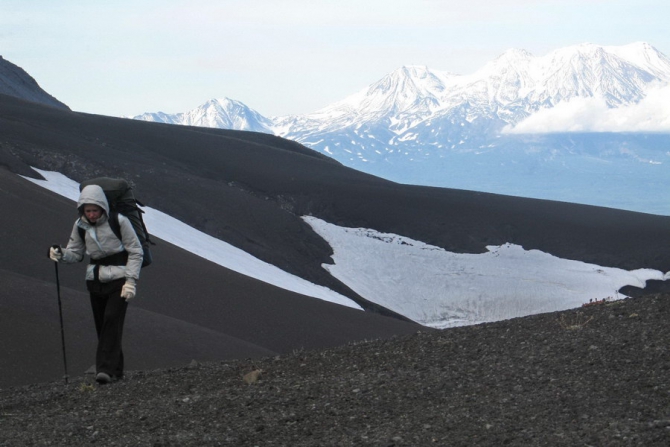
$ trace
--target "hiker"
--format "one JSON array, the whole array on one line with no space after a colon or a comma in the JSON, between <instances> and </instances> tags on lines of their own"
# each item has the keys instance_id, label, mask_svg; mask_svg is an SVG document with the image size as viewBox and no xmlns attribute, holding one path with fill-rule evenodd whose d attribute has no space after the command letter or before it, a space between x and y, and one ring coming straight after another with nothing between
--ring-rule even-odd
<instances>
[{"instance_id":1,"label":"hiker","mask_svg":"<svg viewBox=\"0 0 670 447\"><path fill-rule=\"evenodd\" d=\"M143 258L142 247L130 221L124 215L118 214L121 239L116 236L108 220L110 209L103 189L97 185L88 185L82 189L77 205L80 217L74 224L67 247L63 248L57 245L50 247L49 257L56 262L73 263L81 261L85 253L90 255L90 262L86 271L86 282L89 293L98 339L96 358L96 381L101 384L106 384L123 378L124 364L122 348L122 335L125 316L129 300L135 297L136 289Z\"/></svg>"}]
</instances>

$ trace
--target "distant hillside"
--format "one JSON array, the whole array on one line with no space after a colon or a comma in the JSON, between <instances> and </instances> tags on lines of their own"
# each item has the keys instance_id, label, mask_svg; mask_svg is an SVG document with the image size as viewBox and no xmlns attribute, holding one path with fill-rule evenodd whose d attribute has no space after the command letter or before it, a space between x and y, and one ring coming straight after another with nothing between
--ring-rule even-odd
<instances>
[{"instance_id":1,"label":"distant hillside","mask_svg":"<svg viewBox=\"0 0 670 447\"><path fill-rule=\"evenodd\" d=\"M63 109L70 110L68 106L59 101L42 89L34 79L25 71L21 68L4 59L0 55L0 93L29 101Z\"/></svg>"}]
</instances>

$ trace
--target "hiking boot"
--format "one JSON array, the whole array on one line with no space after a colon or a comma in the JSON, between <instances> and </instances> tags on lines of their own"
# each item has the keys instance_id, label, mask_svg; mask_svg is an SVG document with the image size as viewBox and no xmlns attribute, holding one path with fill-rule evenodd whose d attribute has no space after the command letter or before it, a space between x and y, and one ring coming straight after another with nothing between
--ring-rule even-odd
<instances>
[{"instance_id":1,"label":"hiking boot","mask_svg":"<svg viewBox=\"0 0 670 447\"><path fill-rule=\"evenodd\" d=\"M107 374L103 372L101 372L96 375L96 381L100 384L106 384L111 383L111 377Z\"/></svg>"}]
</instances>

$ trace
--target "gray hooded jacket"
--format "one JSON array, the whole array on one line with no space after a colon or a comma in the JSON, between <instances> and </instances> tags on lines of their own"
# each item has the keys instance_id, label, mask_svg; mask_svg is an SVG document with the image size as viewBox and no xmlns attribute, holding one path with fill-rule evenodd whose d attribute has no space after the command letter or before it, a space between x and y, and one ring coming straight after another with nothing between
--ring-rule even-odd
<instances>
[{"instance_id":1,"label":"gray hooded jacket","mask_svg":"<svg viewBox=\"0 0 670 447\"><path fill-rule=\"evenodd\" d=\"M98 279L102 282L109 282L117 279L128 278L139 279L139 276L143 258L143 250L131 223L125 216L119 214L118 219L122 237L122 241L117 238L108 222L109 206L103 190L99 185L89 185L82 189L77 205L81 216L74 224L67 247L63 251L63 262L68 263L80 262L83 258L84 254L88 254L92 260L98 260L125 251L129 254L126 266L109 266L99 265ZM105 212L95 224L91 224L82 213L84 204L93 204L101 207ZM89 264L87 268L86 279L93 280L95 265ZM84 229L85 233L84 241L80 237L78 228Z\"/></svg>"}]
</instances>

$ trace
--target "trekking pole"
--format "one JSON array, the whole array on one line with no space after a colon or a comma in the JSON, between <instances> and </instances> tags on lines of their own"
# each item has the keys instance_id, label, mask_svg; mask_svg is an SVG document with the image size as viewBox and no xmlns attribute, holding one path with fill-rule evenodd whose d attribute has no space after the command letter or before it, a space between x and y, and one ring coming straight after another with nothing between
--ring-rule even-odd
<instances>
[{"instance_id":1,"label":"trekking pole","mask_svg":"<svg viewBox=\"0 0 670 447\"><path fill-rule=\"evenodd\" d=\"M55 262L56 281L57 289L58 302L60 321L61 337L64 366L65 374L64 378L66 385L68 382L68 372L66 355L64 330L62 309L60 289L59 279L59 275L58 262Z\"/></svg>"}]
</instances>

